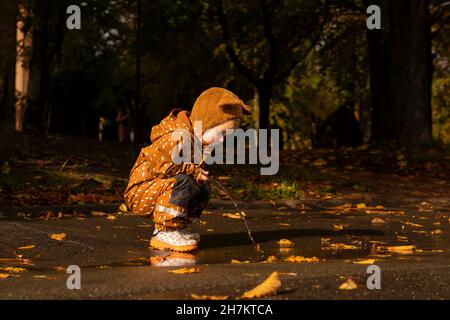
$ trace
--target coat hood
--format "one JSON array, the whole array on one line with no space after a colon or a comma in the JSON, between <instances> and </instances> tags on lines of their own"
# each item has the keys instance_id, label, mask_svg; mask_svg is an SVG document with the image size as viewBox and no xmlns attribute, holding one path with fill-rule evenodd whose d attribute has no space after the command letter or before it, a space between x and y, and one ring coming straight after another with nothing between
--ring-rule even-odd
<instances>
[{"instance_id":1,"label":"coat hood","mask_svg":"<svg viewBox=\"0 0 450 320\"><path fill-rule=\"evenodd\" d=\"M213 127L233 119L242 119L243 114L251 114L251 108L247 105L237 96L232 92L223 88L213 87L203 92L196 100L190 114L190 118L192 125L196 121L201 121L203 132Z\"/></svg>"},{"instance_id":2,"label":"coat hood","mask_svg":"<svg viewBox=\"0 0 450 320\"><path fill-rule=\"evenodd\" d=\"M168 116L162 120L160 124L152 127L150 138L152 143L161 137L167 134L171 134L174 131L178 129L186 129L193 133L193 129L189 117L189 112L177 108L172 110Z\"/></svg>"}]
</instances>

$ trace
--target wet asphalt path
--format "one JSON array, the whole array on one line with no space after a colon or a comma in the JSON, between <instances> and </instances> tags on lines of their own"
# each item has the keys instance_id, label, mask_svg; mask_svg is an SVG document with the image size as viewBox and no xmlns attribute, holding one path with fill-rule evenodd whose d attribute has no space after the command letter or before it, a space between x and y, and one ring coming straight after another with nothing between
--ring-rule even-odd
<instances>
[{"instance_id":1,"label":"wet asphalt path","mask_svg":"<svg viewBox=\"0 0 450 320\"><path fill-rule=\"evenodd\" d=\"M231 207L212 206L193 229L202 234L201 249L183 260L199 265L201 272L189 274L173 274L167 271L181 267L157 267L158 261L169 253L148 249L152 228L149 220L126 214L114 214L115 219L88 214L74 215L68 214L57 220L40 220L31 215L25 219L10 212L0 217L0 274L10 274L8 278L0 280L0 299L189 299L192 293L237 296L258 284L274 271L279 271L282 284L281 291L273 299L450 299L450 262L449 239L450 229L448 212L444 210L430 212L409 207L380 210L336 209L336 203L319 204L312 202L302 206L292 204L246 210L248 221L265 254L260 256L251 244L241 221L222 215L235 212ZM381 290L369 290L366 285L368 265L354 263L369 259L376 259L373 263L381 267ZM81 269L81 290L68 290L66 284L67 277L66 268L70 265L78 265ZM318 257L321 262L293 263L284 261L288 256ZM340 290L338 286L351 277L358 287L353 290ZM294 247L280 250L277 241L285 237L294 242ZM389 252L386 248L393 246L413 246L406 252ZM50 240L49 235L63 232L68 236L62 241ZM269 263L264 261L270 256L276 257L277 262ZM373 223L375 218L381 219L386 223ZM113 207L103 207L104 212L112 211ZM102 208L85 208L85 212ZM230 263L233 259L245 263ZM3 269L11 267L23 269Z\"/></svg>"}]
</instances>

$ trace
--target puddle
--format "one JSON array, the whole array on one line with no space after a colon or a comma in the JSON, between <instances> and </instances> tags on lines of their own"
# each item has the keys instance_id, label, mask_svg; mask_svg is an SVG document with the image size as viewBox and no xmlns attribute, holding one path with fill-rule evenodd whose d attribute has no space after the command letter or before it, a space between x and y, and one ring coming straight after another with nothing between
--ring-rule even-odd
<instances>
[{"instance_id":1,"label":"puddle","mask_svg":"<svg viewBox=\"0 0 450 320\"><path fill-rule=\"evenodd\" d=\"M433 235L432 231L439 227L433 224L433 219L425 220L414 219L414 222L421 222L421 227L413 223L397 220L391 216L382 216L390 222L382 225L375 225L370 222L376 215L362 215L356 219L354 215L343 214L338 217L320 213L302 214L290 212L283 221L287 223L289 227L280 227L273 217L273 211L263 211L253 212L249 210L248 218L250 227L254 227L253 234L256 242L261 245L264 254L257 252L240 220L219 218L210 218L206 226L196 226L202 235L200 250L189 254L183 254L152 250L143 246L133 252L133 257L118 253L107 261L101 262L95 257L91 264L79 265L83 268L102 269L133 267L183 266L213 264L229 264L233 261L255 263L266 261L268 257L273 256L279 261L285 261L289 256L315 257L322 261L340 261L347 263L363 259L389 260L393 259L415 261L424 261L434 259L450 259L449 243L450 224L438 225L442 231L440 235ZM41 267L43 262L36 261L0 259L0 267L20 266L30 271L48 271L65 273L65 270L56 270L50 267ZM292 248L280 248L279 239L288 239L293 242ZM221 232L204 232L208 227ZM335 225L344 228L336 230ZM30 261L35 265L25 265Z\"/></svg>"}]
</instances>

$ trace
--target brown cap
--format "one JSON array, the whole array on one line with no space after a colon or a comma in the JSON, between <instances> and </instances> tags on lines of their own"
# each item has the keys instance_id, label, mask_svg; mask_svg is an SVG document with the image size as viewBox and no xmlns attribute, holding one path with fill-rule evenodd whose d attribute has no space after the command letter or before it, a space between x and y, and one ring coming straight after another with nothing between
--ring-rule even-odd
<instances>
[{"instance_id":1,"label":"brown cap","mask_svg":"<svg viewBox=\"0 0 450 320\"><path fill-rule=\"evenodd\" d=\"M251 114L251 108L247 105L238 97L230 91L219 87L213 87L201 93L201 94L196 100L192 109L190 117L191 122L198 121L202 121L202 128L203 132L215 126L236 118L242 119L243 114Z\"/></svg>"}]
</instances>

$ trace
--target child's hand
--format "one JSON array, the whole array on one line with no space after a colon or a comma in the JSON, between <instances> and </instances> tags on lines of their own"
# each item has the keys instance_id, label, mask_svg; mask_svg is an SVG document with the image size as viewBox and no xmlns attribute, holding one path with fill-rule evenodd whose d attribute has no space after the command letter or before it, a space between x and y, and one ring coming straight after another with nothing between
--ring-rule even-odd
<instances>
[{"instance_id":1,"label":"child's hand","mask_svg":"<svg viewBox=\"0 0 450 320\"><path fill-rule=\"evenodd\" d=\"M200 167L200 171L197 176L195 180L196 180L196 182L200 184L208 181L209 179L208 174L209 176L209 172L201 168Z\"/></svg>"}]
</instances>

